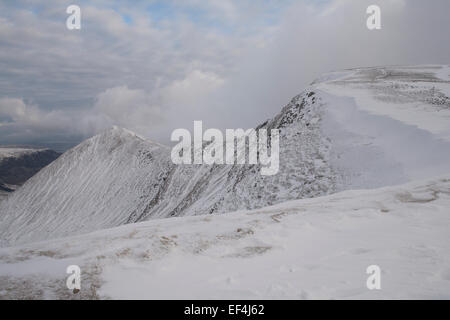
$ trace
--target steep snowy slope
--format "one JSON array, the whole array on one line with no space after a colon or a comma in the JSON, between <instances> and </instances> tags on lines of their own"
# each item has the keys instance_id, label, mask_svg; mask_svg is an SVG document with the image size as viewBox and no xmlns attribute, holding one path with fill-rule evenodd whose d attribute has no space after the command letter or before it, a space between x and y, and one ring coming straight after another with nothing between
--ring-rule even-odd
<instances>
[{"instance_id":1,"label":"steep snowy slope","mask_svg":"<svg viewBox=\"0 0 450 320\"><path fill-rule=\"evenodd\" d=\"M353 187L372 187L374 182L377 186L388 183L392 184L413 179L419 179L449 172L450 140L450 68L446 66L412 66L408 67L382 67L361 69L329 74L314 84L321 91L324 103L330 106L327 110L327 116L323 123L324 133L333 138L334 167L341 172L347 172L350 177ZM360 177L355 176L358 172Z\"/></svg>"},{"instance_id":2,"label":"steep snowy slope","mask_svg":"<svg viewBox=\"0 0 450 320\"><path fill-rule=\"evenodd\" d=\"M327 162L328 141L321 135L316 115L313 94L305 93L292 101L278 117L263 125L282 128L280 140L280 172L275 176L261 176L259 166L227 165L204 166L198 165L177 166L172 163L169 149L141 138L126 130L116 127L86 141L62 155L59 159L32 178L15 194L0 204L0 238L3 245L39 240L91 231L154 218L224 212L241 208L251 209L291 199L319 196L335 191L335 175Z\"/></svg>"},{"instance_id":3,"label":"steep snowy slope","mask_svg":"<svg viewBox=\"0 0 450 320\"><path fill-rule=\"evenodd\" d=\"M0 298L39 299L45 298L84 299L108 298L261 299L271 298L298 299L372 299L377 298L450 299L450 175L441 178L374 190L348 191L320 198L298 200L256 210L216 215L162 219L128 225L84 235L8 248L0 248ZM66 286L66 267L76 264L81 267L81 291L75 295ZM368 290L366 268L371 265L378 265L381 269L381 290Z\"/></svg>"},{"instance_id":4,"label":"steep snowy slope","mask_svg":"<svg viewBox=\"0 0 450 320\"><path fill-rule=\"evenodd\" d=\"M278 115L257 128L280 129L280 171L275 176L262 176L258 165L172 165L169 149L141 138L124 129L114 128L88 140L66 153L26 183L17 193L0 203L0 238L2 246L82 233L155 218L228 212L240 209L253 209L293 199L316 197L347 189L372 188L403 183L412 179L420 179L450 172L450 116L448 67L434 66L414 67L384 67L349 70L324 75L289 103Z\"/></svg>"},{"instance_id":5,"label":"steep snowy slope","mask_svg":"<svg viewBox=\"0 0 450 320\"><path fill-rule=\"evenodd\" d=\"M38 238L42 239L70 234L75 231L83 231L92 230L125 224L132 212L146 205L143 197L155 198L159 190L164 184L164 173L168 171L168 149L157 144L147 141L124 129L114 128L104 133L91 138L65 153L49 166L33 177L15 193L3 202L0 208L0 228L2 232L2 238L17 239Z\"/></svg>"}]
</instances>

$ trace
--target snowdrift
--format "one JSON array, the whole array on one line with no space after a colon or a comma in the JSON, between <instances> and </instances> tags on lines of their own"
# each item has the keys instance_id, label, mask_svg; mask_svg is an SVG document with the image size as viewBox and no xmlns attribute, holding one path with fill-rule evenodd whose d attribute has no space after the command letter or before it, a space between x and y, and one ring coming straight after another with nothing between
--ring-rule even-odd
<instances>
[{"instance_id":1,"label":"snowdrift","mask_svg":"<svg viewBox=\"0 0 450 320\"><path fill-rule=\"evenodd\" d=\"M99 298L204 299L450 299L450 175L439 178L373 190L347 191L313 199L296 200L252 211L240 211L228 214L160 219L127 225L83 235L0 249L0 298L17 299L95 299ZM77 264L81 269L81 291L74 295L66 286L66 267ZM381 290L368 290L366 268L375 264L381 268Z\"/></svg>"}]
</instances>

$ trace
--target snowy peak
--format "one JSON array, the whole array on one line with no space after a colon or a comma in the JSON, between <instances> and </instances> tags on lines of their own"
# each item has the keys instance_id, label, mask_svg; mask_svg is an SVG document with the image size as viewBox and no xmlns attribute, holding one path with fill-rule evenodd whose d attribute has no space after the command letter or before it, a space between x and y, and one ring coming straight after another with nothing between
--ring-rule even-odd
<instances>
[{"instance_id":1,"label":"snowy peak","mask_svg":"<svg viewBox=\"0 0 450 320\"><path fill-rule=\"evenodd\" d=\"M130 137L138 138L142 140L146 140L145 139L134 132L125 128L123 128L118 126L114 126L109 129L108 129L101 133L95 136L94 137L94 138L103 137L123 137L123 138L127 137L132 138Z\"/></svg>"},{"instance_id":2,"label":"snowy peak","mask_svg":"<svg viewBox=\"0 0 450 320\"><path fill-rule=\"evenodd\" d=\"M127 129L115 126L102 132L90 138L83 142L79 145L74 148L76 150L81 149L85 145L97 145L98 147L102 147L106 149L113 147L118 147L125 144L142 143L142 142L146 143L151 144L149 141L139 136L135 133Z\"/></svg>"},{"instance_id":3,"label":"snowy peak","mask_svg":"<svg viewBox=\"0 0 450 320\"><path fill-rule=\"evenodd\" d=\"M145 139L123 128L115 127L87 140L70 150L27 182L23 187L5 201L0 202L0 237L3 246L77 234L158 218L223 213L243 209L255 209L295 199L312 198L350 189L367 189L400 184L415 179L421 179L450 173L450 118L448 100L450 95L449 68L445 66L412 66L408 67L386 67L346 70L323 75L304 91L295 97L275 116L256 128L280 129L280 163L278 175L262 176L257 165L174 165L170 158L170 149Z\"/></svg>"},{"instance_id":4,"label":"snowy peak","mask_svg":"<svg viewBox=\"0 0 450 320\"><path fill-rule=\"evenodd\" d=\"M135 210L140 210L145 204L142 200L149 191L150 198L159 184L159 175L167 169L169 153L167 149L140 138L130 131L115 127L89 139L68 151L24 184L17 192L0 204L0 233L8 238L44 238L69 234L75 230L83 232L119 225L129 222L129 218ZM32 229L39 231L32 233Z\"/></svg>"}]
</instances>

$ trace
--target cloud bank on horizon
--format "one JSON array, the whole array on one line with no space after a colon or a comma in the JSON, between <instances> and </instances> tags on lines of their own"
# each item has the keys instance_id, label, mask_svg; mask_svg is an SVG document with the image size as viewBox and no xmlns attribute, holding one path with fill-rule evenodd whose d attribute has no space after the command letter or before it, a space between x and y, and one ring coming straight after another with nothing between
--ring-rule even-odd
<instances>
[{"instance_id":1,"label":"cloud bank on horizon","mask_svg":"<svg viewBox=\"0 0 450 320\"><path fill-rule=\"evenodd\" d=\"M250 0L169 0L137 1L131 6L125 1L76 1L81 8L81 30L68 30L65 25L67 8L74 1L20 1L0 3L0 144L37 143L49 141L78 141L113 125L125 127L159 142L167 143L174 128L191 128L194 120L203 120L206 126L220 128L250 128L270 117L321 73L338 69L364 66L406 64L449 64L450 46L448 39L450 3L446 0L425 1L419 0L336 0L332 1L296 0L283 1L267 0L254 1ZM366 7L375 3L382 8L382 30L370 31L366 28Z\"/></svg>"}]
</instances>

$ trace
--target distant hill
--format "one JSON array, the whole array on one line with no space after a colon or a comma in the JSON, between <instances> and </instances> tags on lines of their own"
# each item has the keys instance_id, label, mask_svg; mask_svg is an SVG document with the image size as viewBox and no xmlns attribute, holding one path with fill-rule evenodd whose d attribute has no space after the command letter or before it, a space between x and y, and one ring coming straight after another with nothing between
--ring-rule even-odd
<instances>
[{"instance_id":1,"label":"distant hill","mask_svg":"<svg viewBox=\"0 0 450 320\"><path fill-rule=\"evenodd\" d=\"M23 146L0 146L0 199L16 189L24 183L41 169L46 166L59 157L60 153L54 151L46 148L39 148Z\"/></svg>"}]
</instances>

